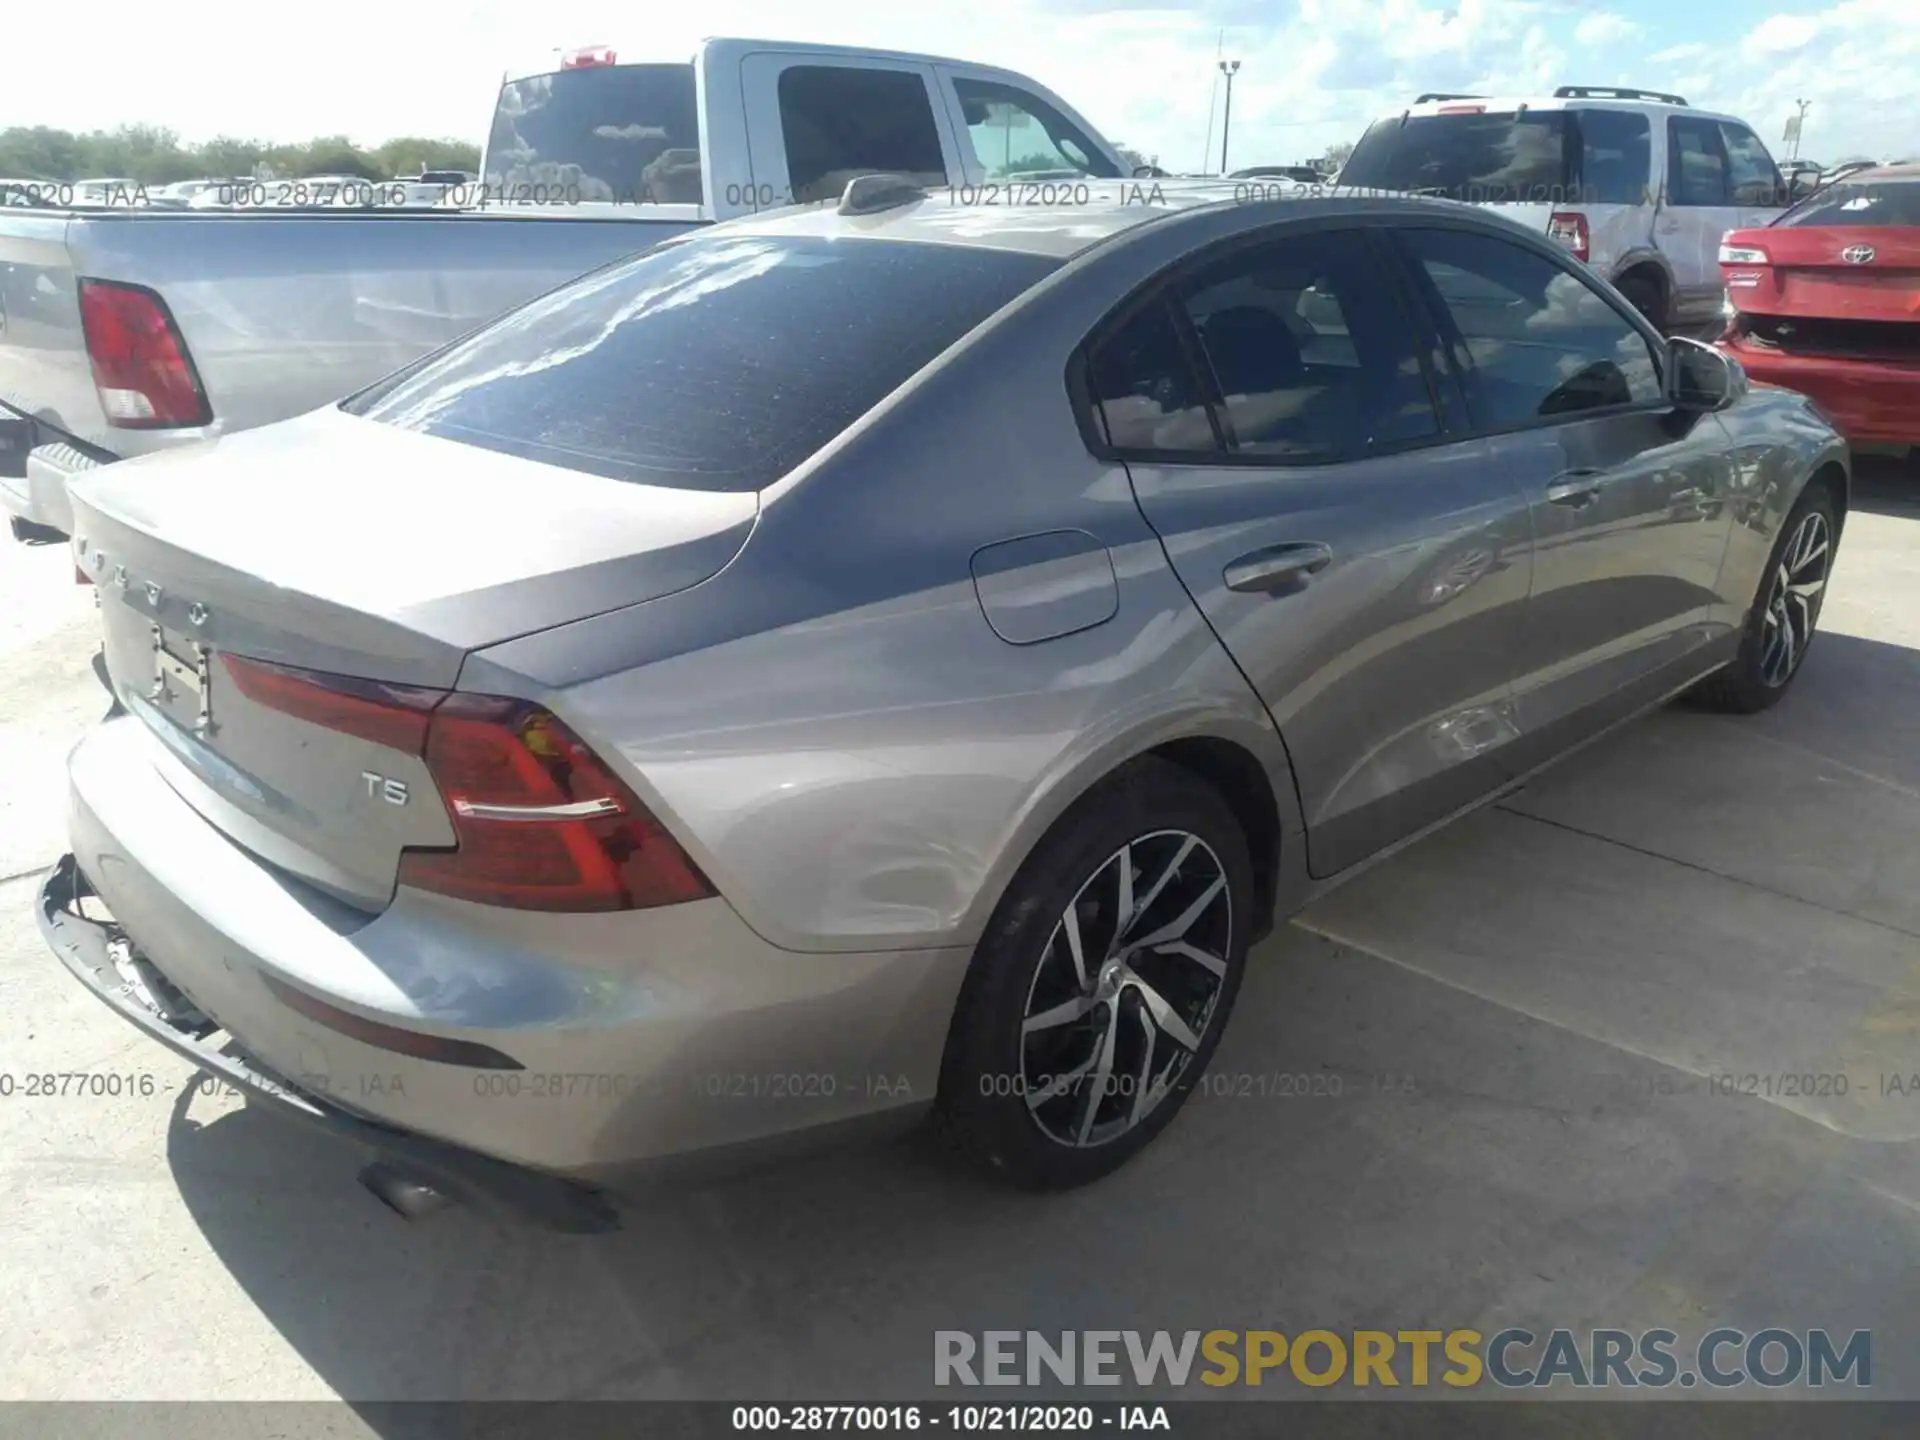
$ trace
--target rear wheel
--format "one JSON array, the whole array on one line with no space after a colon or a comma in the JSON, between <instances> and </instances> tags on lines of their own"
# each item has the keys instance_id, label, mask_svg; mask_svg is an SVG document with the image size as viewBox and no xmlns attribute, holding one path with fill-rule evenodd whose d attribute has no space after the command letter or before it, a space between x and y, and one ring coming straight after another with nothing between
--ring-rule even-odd
<instances>
[{"instance_id":1,"label":"rear wheel","mask_svg":"<svg viewBox=\"0 0 1920 1440\"><path fill-rule=\"evenodd\" d=\"M1015 878L975 952L944 1055L939 1104L943 1126L965 1155L992 1174L1030 1189L1066 1188L1104 1177L1146 1146L1172 1120L1212 1056L1240 986L1252 903L1251 867L1246 841L1230 810L1211 787L1177 766L1151 758L1135 762L1080 802L1048 835Z\"/></svg>"},{"instance_id":2,"label":"rear wheel","mask_svg":"<svg viewBox=\"0 0 1920 1440\"><path fill-rule=\"evenodd\" d=\"M1734 713L1755 713L1773 706L1784 695L1797 674L1814 636L1837 541L1837 523L1831 495L1823 484L1810 485L1790 513L1770 558L1733 663L1703 681L1696 693L1705 704Z\"/></svg>"},{"instance_id":3,"label":"rear wheel","mask_svg":"<svg viewBox=\"0 0 1920 1440\"><path fill-rule=\"evenodd\" d=\"M37 545L58 544L67 538L64 533L51 527L28 521L20 517L10 517L10 529L14 539L23 543Z\"/></svg>"},{"instance_id":4,"label":"rear wheel","mask_svg":"<svg viewBox=\"0 0 1920 1440\"><path fill-rule=\"evenodd\" d=\"M1669 318L1665 288L1658 279L1643 272L1635 272L1622 277L1615 287L1655 328L1665 335Z\"/></svg>"}]
</instances>

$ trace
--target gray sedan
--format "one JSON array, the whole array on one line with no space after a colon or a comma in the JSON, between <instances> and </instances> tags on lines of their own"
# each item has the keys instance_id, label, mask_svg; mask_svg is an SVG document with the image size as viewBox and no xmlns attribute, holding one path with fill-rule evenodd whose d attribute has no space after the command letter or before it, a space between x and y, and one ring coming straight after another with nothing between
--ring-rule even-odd
<instances>
[{"instance_id":1,"label":"gray sedan","mask_svg":"<svg viewBox=\"0 0 1920 1440\"><path fill-rule=\"evenodd\" d=\"M71 756L72 849L40 894L42 927L75 977L158 1040L266 1102L374 1148L368 1183L396 1208L448 1193L581 1229L616 1223L605 1194L653 1167L936 1117L961 1152L1016 1184L1067 1187L1113 1171L1173 1120L1221 1041L1253 942L1316 893L1682 690L1734 712L1766 708L1792 684L1812 637L1849 502L1848 449L1809 401L1755 386L1722 354L1657 335L1626 301L1549 241L1454 203L1331 194L1236 205L1228 188L1143 197L1136 182L1069 209L968 207L863 179L837 208L793 209L715 228L581 277L324 412L102 471L75 485L76 561L98 586L114 712Z\"/></svg>"}]
</instances>

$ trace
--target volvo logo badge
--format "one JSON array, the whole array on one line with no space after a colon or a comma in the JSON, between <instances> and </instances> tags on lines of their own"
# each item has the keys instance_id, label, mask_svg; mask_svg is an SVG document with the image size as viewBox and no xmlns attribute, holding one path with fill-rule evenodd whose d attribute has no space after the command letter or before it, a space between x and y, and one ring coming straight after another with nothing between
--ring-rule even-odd
<instances>
[{"instance_id":1,"label":"volvo logo badge","mask_svg":"<svg viewBox=\"0 0 1920 1440\"><path fill-rule=\"evenodd\" d=\"M1859 265L1872 262L1877 254L1873 246L1861 245L1855 245L1846 248L1841 253L1841 257L1846 263Z\"/></svg>"}]
</instances>

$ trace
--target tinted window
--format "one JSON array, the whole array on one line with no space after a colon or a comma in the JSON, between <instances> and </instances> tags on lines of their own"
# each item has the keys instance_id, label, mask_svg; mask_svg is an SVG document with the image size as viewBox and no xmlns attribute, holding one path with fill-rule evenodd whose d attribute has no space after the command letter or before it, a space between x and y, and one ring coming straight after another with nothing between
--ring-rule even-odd
<instances>
[{"instance_id":1,"label":"tinted window","mask_svg":"<svg viewBox=\"0 0 1920 1440\"><path fill-rule=\"evenodd\" d=\"M1159 300L1142 310L1098 346L1089 365L1089 381L1111 445L1128 451L1197 452L1214 451L1219 444L1165 303Z\"/></svg>"},{"instance_id":2,"label":"tinted window","mask_svg":"<svg viewBox=\"0 0 1920 1440\"><path fill-rule=\"evenodd\" d=\"M961 103L975 157L989 176L1000 177L1055 173L1117 179L1119 171L1084 134L1053 107L1028 92L1002 84L959 78L952 82Z\"/></svg>"},{"instance_id":3,"label":"tinted window","mask_svg":"<svg viewBox=\"0 0 1920 1440\"><path fill-rule=\"evenodd\" d=\"M1728 161L1730 186L1733 203L1740 205L1767 206L1782 203L1783 183L1766 147L1751 130L1744 126L1722 121L1719 127Z\"/></svg>"},{"instance_id":4,"label":"tinted window","mask_svg":"<svg viewBox=\"0 0 1920 1440\"><path fill-rule=\"evenodd\" d=\"M1540 201L1550 203L1565 199L1574 180L1569 162L1565 111L1531 113L1447 114L1384 120L1370 127L1340 172L1341 185L1438 195L1472 203Z\"/></svg>"},{"instance_id":5,"label":"tinted window","mask_svg":"<svg viewBox=\"0 0 1920 1440\"><path fill-rule=\"evenodd\" d=\"M697 489L738 491L763 488L812 454L993 311L1056 268L1058 261L1010 251L865 239L718 237L669 245L585 276L526 305L344 403L346 409L383 423L613 479Z\"/></svg>"},{"instance_id":6,"label":"tinted window","mask_svg":"<svg viewBox=\"0 0 1920 1440\"><path fill-rule=\"evenodd\" d=\"M1400 232L1455 331L1449 347L1462 374L1477 425L1486 430L1510 429L1547 417L1658 399L1662 392L1655 359L1646 339L1594 289L1547 257L1502 239L1456 231L1412 230Z\"/></svg>"},{"instance_id":7,"label":"tinted window","mask_svg":"<svg viewBox=\"0 0 1920 1440\"><path fill-rule=\"evenodd\" d=\"M929 187L946 184L946 166L925 80L915 72L835 66L793 66L782 71L778 83L778 98L793 202L838 199L851 179L877 172L898 173Z\"/></svg>"},{"instance_id":8,"label":"tinted window","mask_svg":"<svg viewBox=\"0 0 1920 1440\"><path fill-rule=\"evenodd\" d=\"M488 197L547 204L592 201L695 203L702 201L694 72L691 64L594 67L568 70L512 82L502 88L483 161Z\"/></svg>"},{"instance_id":9,"label":"tinted window","mask_svg":"<svg viewBox=\"0 0 1920 1440\"><path fill-rule=\"evenodd\" d=\"M1580 197L1588 203L1634 205L1652 202L1649 193L1651 132L1649 119L1642 113L1597 109L1577 111L1576 122L1581 140Z\"/></svg>"},{"instance_id":10,"label":"tinted window","mask_svg":"<svg viewBox=\"0 0 1920 1440\"><path fill-rule=\"evenodd\" d=\"M1391 284L1385 284L1367 236L1349 232L1325 232L1276 240L1210 266L1184 291L1184 305L1222 399L1229 441L1242 452L1307 463L1353 458L1438 433L1438 425L1417 355L1413 331Z\"/></svg>"},{"instance_id":11,"label":"tinted window","mask_svg":"<svg viewBox=\"0 0 1920 1440\"><path fill-rule=\"evenodd\" d=\"M1920 180L1836 184L1808 198L1776 223L1785 226L1920 226Z\"/></svg>"},{"instance_id":12,"label":"tinted window","mask_svg":"<svg viewBox=\"0 0 1920 1440\"><path fill-rule=\"evenodd\" d=\"M1725 155L1718 126L1712 121L1673 118L1669 120L1669 203L1679 206L1724 206L1731 203Z\"/></svg>"}]
</instances>

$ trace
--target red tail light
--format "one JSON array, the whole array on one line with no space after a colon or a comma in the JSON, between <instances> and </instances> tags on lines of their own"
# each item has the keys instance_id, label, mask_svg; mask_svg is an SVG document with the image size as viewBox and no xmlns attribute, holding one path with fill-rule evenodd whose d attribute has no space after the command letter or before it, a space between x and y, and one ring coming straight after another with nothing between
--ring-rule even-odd
<instances>
[{"instance_id":1,"label":"red tail light","mask_svg":"<svg viewBox=\"0 0 1920 1440\"><path fill-rule=\"evenodd\" d=\"M547 710L518 699L386 685L226 656L223 663L239 689L255 702L312 723L423 757L448 807L457 845L451 850L408 849L401 854L399 883L483 904L518 909L577 912L645 909L708 897L716 892L685 851L593 751Z\"/></svg>"},{"instance_id":2,"label":"red tail light","mask_svg":"<svg viewBox=\"0 0 1920 1440\"><path fill-rule=\"evenodd\" d=\"M120 428L149 429L204 426L213 419L207 397L173 319L159 296L145 287L89 279L79 280L79 306L94 381L109 425Z\"/></svg>"},{"instance_id":3,"label":"red tail light","mask_svg":"<svg viewBox=\"0 0 1920 1440\"><path fill-rule=\"evenodd\" d=\"M642 909L707 897L715 892L693 862L622 782L553 715L524 701L454 693L433 712L424 758L449 807L459 845L455 851L408 851L401 860L400 883L483 903L523 909L577 911Z\"/></svg>"},{"instance_id":4,"label":"red tail light","mask_svg":"<svg viewBox=\"0 0 1920 1440\"><path fill-rule=\"evenodd\" d=\"M225 669L238 690L252 702L321 727L414 755L422 754L432 710L449 692L432 689L398 686L288 667L229 655L221 656Z\"/></svg>"},{"instance_id":5,"label":"red tail light","mask_svg":"<svg viewBox=\"0 0 1920 1440\"><path fill-rule=\"evenodd\" d=\"M1554 212L1549 219L1546 233L1549 238L1567 247L1575 257L1585 263L1590 260L1590 247L1588 223L1584 214L1579 212Z\"/></svg>"}]
</instances>

